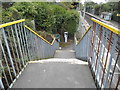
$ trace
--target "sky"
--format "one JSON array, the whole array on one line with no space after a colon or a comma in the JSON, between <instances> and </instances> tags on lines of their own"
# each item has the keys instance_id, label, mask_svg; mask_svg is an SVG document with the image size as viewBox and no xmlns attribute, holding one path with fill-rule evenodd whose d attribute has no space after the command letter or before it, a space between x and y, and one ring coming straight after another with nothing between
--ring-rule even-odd
<instances>
[{"instance_id":1,"label":"sky","mask_svg":"<svg viewBox=\"0 0 120 90\"><path fill-rule=\"evenodd\" d=\"M100 2L105 3L107 1L105 0L85 0L89 2L90 1L91 1L98 3L102 3ZM86 1L84 0L80 1L83 3Z\"/></svg>"},{"instance_id":2,"label":"sky","mask_svg":"<svg viewBox=\"0 0 120 90\"><path fill-rule=\"evenodd\" d=\"M83 3L86 1L90 2L91 1L98 3L98 4L102 2L102 3L109 2L107 1L112 2L119 2L120 0L81 0L82 4Z\"/></svg>"}]
</instances>

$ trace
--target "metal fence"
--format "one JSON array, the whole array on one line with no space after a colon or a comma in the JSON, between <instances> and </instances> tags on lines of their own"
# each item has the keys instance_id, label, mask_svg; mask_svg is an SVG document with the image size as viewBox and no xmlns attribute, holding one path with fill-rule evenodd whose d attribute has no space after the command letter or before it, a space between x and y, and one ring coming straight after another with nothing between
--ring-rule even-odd
<instances>
[{"instance_id":1,"label":"metal fence","mask_svg":"<svg viewBox=\"0 0 120 90\"><path fill-rule=\"evenodd\" d=\"M30 54L31 60L35 60L40 59L53 57L56 49L58 49L59 45L57 41L56 41L54 37L52 43L49 42L39 35L34 31L27 26L25 24L25 29L30 30L27 32L27 36L28 40L27 39L28 43L28 49L30 50Z\"/></svg>"},{"instance_id":2,"label":"metal fence","mask_svg":"<svg viewBox=\"0 0 120 90\"><path fill-rule=\"evenodd\" d=\"M83 58L83 57L87 59L85 60L88 60L89 65L97 87L102 88L107 88L120 89L120 30L119 30L116 28L106 24L96 19L92 18L91 20L93 21L93 26L88 30L86 32L78 43L76 43L76 47L75 52L76 50L76 57Z\"/></svg>"},{"instance_id":3,"label":"metal fence","mask_svg":"<svg viewBox=\"0 0 120 90\"><path fill-rule=\"evenodd\" d=\"M76 58L87 61L89 57L89 49L90 51L89 47L90 41L90 36L91 30L88 29L91 29L91 25L86 31L84 35L83 33L83 35L79 41L78 41L75 36L76 41L75 39L74 42L75 40L75 44L74 47L75 45L75 50Z\"/></svg>"},{"instance_id":4,"label":"metal fence","mask_svg":"<svg viewBox=\"0 0 120 90\"><path fill-rule=\"evenodd\" d=\"M0 40L0 49L1 49L0 53L3 53L1 54L0 63L0 89L3 88L8 89L6 88L11 88L14 83L24 69L27 65L30 60L35 60L44 58L48 58L53 57L56 49L58 49L59 46L54 37L52 43L49 42L39 35L34 31L27 26L25 24L25 19L21 19L23 20L20 20L4 24L0 25L0 31L2 31L2 38Z\"/></svg>"}]
</instances>

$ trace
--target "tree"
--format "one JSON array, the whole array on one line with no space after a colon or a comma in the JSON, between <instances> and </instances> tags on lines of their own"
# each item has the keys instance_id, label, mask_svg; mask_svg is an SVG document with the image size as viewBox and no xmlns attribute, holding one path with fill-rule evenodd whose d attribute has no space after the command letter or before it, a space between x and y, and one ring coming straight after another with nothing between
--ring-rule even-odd
<instances>
[{"instance_id":1,"label":"tree","mask_svg":"<svg viewBox=\"0 0 120 90\"><path fill-rule=\"evenodd\" d=\"M67 9L64 7L54 3L42 2L17 2L13 4L14 5L6 9L3 9L3 22L7 22L23 18L25 18L28 22L32 20L35 20L35 24L37 31L45 31L51 33L58 33L63 34L63 31L67 31L72 35L73 35L76 29L78 22L79 15L77 11L73 10Z\"/></svg>"},{"instance_id":2,"label":"tree","mask_svg":"<svg viewBox=\"0 0 120 90\"><path fill-rule=\"evenodd\" d=\"M96 4L97 6L97 3L91 2L86 2L86 11L91 13L95 6Z\"/></svg>"}]
</instances>

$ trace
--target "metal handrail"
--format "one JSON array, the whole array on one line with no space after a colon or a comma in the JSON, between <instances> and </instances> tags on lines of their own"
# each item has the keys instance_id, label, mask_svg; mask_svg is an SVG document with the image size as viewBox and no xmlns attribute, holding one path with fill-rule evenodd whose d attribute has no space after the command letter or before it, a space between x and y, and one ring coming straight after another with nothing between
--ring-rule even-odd
<instances>
[{"instance_id":1,"label":"metal handrail","mask_svg":"<svg viewBox=\"0 0 120 90\"><path fill-rule=\"evenodd\" d=\"M91 18L91 20L100 25L111 31L116 34L120 35L120 30L119 29L107 24L96 19L95 18Z\"/></svg>"},{"instance_id":2,"label":"metal handrail","mask_svg":"<svg viewBox=\"0 0 120 90\"><path fill-rule=\"evenodd\" d=\"M0 28L6 27L12 25L22 22L26 21L24 20L26 19L23 19L19 20L7 23L3 24L0 25Z\"/></svg>"},{"instance_id":3,"label":"metal handrail","mask_svg":"<svg viewBox=\"0 0 120 90\"><path fill-rule=\"evenodd\" d=\"M53 45L54 41L55 41L55 37L52 37L53 39L52 43L51 43L44 38L36 32L30 28L26 25L24 25L25 27L26 28L32 32L39 37L46 42L51 45ZM26 21L24 20L26 19L23 19L19 20L7 23L3 24L0 25L0 28L2 28L13 25L19 23Z\"/></svg>"},{"instance_id":4,"label":"metal handrail","mask_svg":"<svg viewBox=\"0 0 120 90\"><path fill-rule=\"evenodd\" d=\"M120 36L120 31L119 29L105 23L105 22L98 20L94 18L92 18L93 23L92 28L91 28L87 30L86 31L80 40L78 44L78 42L75 37L76 44L75 47L76 57L80 59L87 60L89 64L90 68L92 72L93 77L97 85L97 87L104 88L116 88L120 89L120 87L118 87L118 83L120 82L120 80L118 80L118 78L115 74L117 69L119 69L119 64L118 60L120 55L120 40L119 42ZM116 84L117 82L117 85L114 84Z\"/></svg>"},{"instance_id":5,"label":"metal handrail","mask_svg":"<svg viewBox=\"0 0 120 90\"><path fill-rule=\"evenodd\" d=\"M53 39L52 43L51 43L48 41L43 37L33 30L26 25L24 25L24 27L31 31L33 33L37 36L43 40L47 43L51 45L53 45L54 41L55 41L55 37L52 37Z\"/></svg>"},{"instance_id":6,"label":"metal handrail","mask_svg":"<svg viewBox=\"0 0 120 90\"><path fill-rule=\"evenodd\" d=\"M20 76L22 72L28 64L29 61L34 60L39 60L45 58L50 58L54 56L55 52L55 50L59 48L59 44L58 43L55 39L54 36L50 36L54 39L53 40L51 43L37 33L33 30L27 26L25 24L25 19L20 19L22 20L19 20L7 23L0 25L0 31L3 33L1 34L2 38L0 40L0 52L2 55L2 57L0 59L0 69L2 72L2 76L0 76L0 89L7 89L12 87L16 81L19 76ZM7 71L9 75L7 77L6 71ZM5 67L7 68L4 68Z\"/></svg>"},{"instance_id":7,"label":"metal handrail","mask_svg":"<svg viewBox=\"0 0 120 90\"><path fill-rule=\"evenodd\" d=\"M86 30L86 31L78 41L75 36L75 40L77 46L84 37L90 29L91 27L90 25Z\"/></svg>"}]
</instances>

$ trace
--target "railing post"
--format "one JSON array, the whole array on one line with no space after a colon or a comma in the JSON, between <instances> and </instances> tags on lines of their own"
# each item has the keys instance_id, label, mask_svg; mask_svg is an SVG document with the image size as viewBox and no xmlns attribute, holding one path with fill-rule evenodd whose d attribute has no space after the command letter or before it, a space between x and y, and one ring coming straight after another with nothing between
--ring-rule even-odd
<instances>
[{"instance_id":1,"label":"railing post","mask_svg":"<svg viewBox=\"0 0 120 90\"><path fill-rule=\"evenodd\" d=\"M24 63L23 56L21 48L20 41L17 30L17 27L15 23L15 31L18 44L18 45L20 52L20 57L21 55L20 60L22 57L22 63L24 67Z\"/></svg>"},{"instance_id":2,"label":"railing post","mask_svg":"<svg viewBox=\"0 0 120 90\"><path fill-rule=\"evenodd\" d=\"M18 28L18 31L17 29L19 36L20 44L21 46L22 56L24 64L26 64L26 59L25 61L26 57L25 59L25 53L23 44L23 40L22 37L23 39L22 35L22 31L21 31L19 23L17 24Z\"/></svg>"},{"instance_id":3,"label":"railing post","mask_svg":"<svg viewBox=\"0 0 120 90\"><path fill-rule=\"evenodd\" d=\"M3 54L5 62L6 62L6 64L10 77L11 81L13 81L13 78L11 73L10 68L8 64L8 62L6 56L5 51L3 47L1 40L0 42L1 50ZM1 58L1 60L2 60L2 59Z\"/></svg>"},{"instance_id":4,"label":"railing post","mask_svg":"<svg viewBox=\"0 0 120 90\"><path fill-rule=\"evenodd\" d=\"M2 39L2 32L0 28L0 43ZM2 53L1 51L0 53L0 61L2 58ZM0 47L0 52L1 50L1 49Z\"/></svg>"},{"instance_id":5,"label":"railing post","mask_svg":"<svg viewBox=\"0 0 120 90\"><path fill-rule=\"evenodd\" d=\"M30 53L28 46L28 41L27 36L27 32L24 25L25 25L24 21L22 24L23 26L24 36L25 34L24 38L25 37L26 46L27 54L29 58L27 59L31 60Z\"/></svg>"},{"instance_id":6,"label":"railing post","mask_svg":"<svg viewBox=\"0 0 120 90\"><path fill-rule=\"evenodd\" d=\"M100 26L99 38L97 51L97 56L95 64L95 73L96 71L98 61L98 57L100 50L100 42L102 38L102 26Z\"/></svg>"},{"instance_id":7,"label":"railing post","mask_svg":"<svg viewBox=\"0 0 120 90\"><path fill-rule=\"evenodd\" d=\"M11 53L13 54L13 58L16 68L16 69L19 74L19 69L18 65L15 54L13 45L11 39L10 35L10 31L7 31L9 40L10 41L9 45L11 48Z\"/></svg>"},{"instance_id":8,"label":"railing post","mask_svg":"<svg viewBox=\"0 0 120 90\"><path fill-rule=\"evenodd\" d=\"M29 61L29 57L30 59L29 54L28 47L26 37L27 39L26 35L26 31L24 30L25 28L23 23L21 21L20 25L21 23L20 27L21 25L21 31L23 42L24 49L25 53L25 58L26 56L27 61Z\"/></svg>"},{"instance_id":9,"label":"railing post","mask_svg":"<svg viewBox=\"0 0 120 90\"><path fill-rule=\"evenodd\" d=\"M21 65L20 56L19 55L17 46L15 37L12 25L11 27L12 35L13 36L13 40L15 47L16 54L19 61L20 70L21 69L22 69Z\"/></svg>"},{"instance_id":10,"label":"railing post","mask_svg":"<svg viewBox=\"0 0 120 90\"><path fill-rule=\"evenodd\" d=\"M0 78L0 89L3 89L4 87L4 86L2 82L1 75Z\"/></svg>"},{"instance_id":11,"label":"railing post","mask_svg":"<svg viewBox=\"0 0 120 90\"><path fill-rule=\"evenodd\" d=\"M95 35L96 23L93 22L93 26L92 33L91 41L90 48L90 52L91 64L93 62L92 59L93 50L94 46L94 39Z\"/></svg>"},{"instance_id":12,"label":"railing post","mask_svg":"<svg viewBox=\"0 0 120 90\"><path fill-rule=\"evenodd\" d=\"M7 40L5 33L4 28L2 28L3 38L4 38L7 49L10 60L13 70L15 76L16 78L16 73L13 61L10 50Z\"/></svg>"},{"instance_id":13,"label":"railing post","mask_svg":"<svg viewBox=\"0 0 120 90\"><path fill-rule=\"evenodd\" d=\"M115 63L115 64L113 68L112 75L110 80L110 84L109 88L111 88L113 78L116 67L120 56L120 51L119 49L118 53Z\"/></svg>"},{"instance_id":14,"label":"railing post","mask_svg":"<svg viewBox=\"0 0 120 90\"><path fill-rule=\"evenodd\" d=\"M120 75L119 75L117 84L116 85L115 90L117 90L118 86L120 82Z\"/></svg>"},{"instance_id":15,"label":"railing post","mask_svg":"<svg viewBox=\"0 0 120 90\"><path fill-rule=\"evenodd\" d=\"M9 83L5 72L4 68L2 64L2 61L0 59L0 66L2 70L6 83L9 88ZM2 84L2 86L3 86L3 85Z\"/></svg>"},{"instance_id":16,"label":"railing post","mask_svg":"<svg viewBox=\"0 0 120 90\"><path fill-rule=\"evenodd\" d=\"M110 88L108 87L107 86L107 82L110 72L110 68L112 63L112 59L114 55L116 46L118 40L116 39L118 39L116 35L112 36L114 37L113 45L114 44L111 48L111 55L109 61L107 73L106 77L104 83L105 81L104 86L104 88Z\"/></svg>"},{"instance_id":17,"label":"railing post","mask_svg":"<svg viewBox=\"0 0 120 90\"><path fill-rule=\"evenodd\" d=\"M111 42L113 34L113 32L110 32L110 36L108 44L108 46L107 51L108 49L105 62L103 72L101 84L101 88L104 80L104 78L105 72L108 59L108 55L110 51L111 47Z\"/></svg>"},{"instance_id":18,"label":"railing post","mask_svg":"<svg viewBox=\"0 0 120 90\"><path fill-rule=\"evenodd\" d=\"M0 43L2 39L2 32L0 28ZM2 59L2 52L1 51L2 51L0 47L0 59L1 61ZM0 4L1 5L1 1ZM1 6L0 7L1 9Z\"/></svg>"},{"instance_id":19,"label":"railing post","mask_svg":"<svg viewBox=\"0 0 120 90\"><path fill-rule=\"evenodd\" d=\"M4 86L2 82L2 76L1 78L2 72L1 74L2 71L0 67L0 89L3 88L4 88ZM0 31L0 42L1 44L2 35L1 28ZM1 64L2 56L2 52L0 52L0 62ZM1 49L0 47L0 51L3 51Z\"/></svg>"},{"instance_id":20,"label":"railing post","mask_svg":"<svg viewBox=\"0 0 120 90\"><path fill-rule=\"evenodd\" d=\"M100 43L100 51L98 59L98 63L101 67L98 67L99 70L102 70L102 66L101 65L102 63L100 61L102 53L103 55L104 49L103 44L105 40L104 38L105 30L102 30L102 35ZM102 71L98 71L97 69L96 75L97 77L99 72L100 72L99 79L98 78L99 85L100 83L100 79Z\"/></svg>"}]
</instances>

